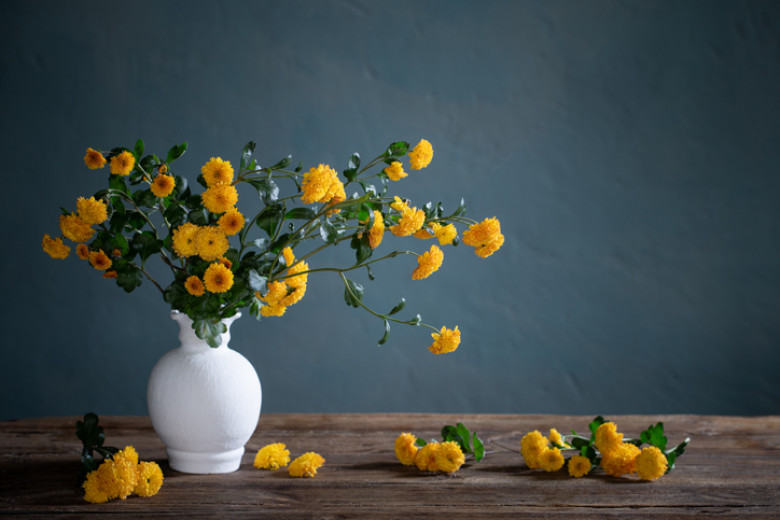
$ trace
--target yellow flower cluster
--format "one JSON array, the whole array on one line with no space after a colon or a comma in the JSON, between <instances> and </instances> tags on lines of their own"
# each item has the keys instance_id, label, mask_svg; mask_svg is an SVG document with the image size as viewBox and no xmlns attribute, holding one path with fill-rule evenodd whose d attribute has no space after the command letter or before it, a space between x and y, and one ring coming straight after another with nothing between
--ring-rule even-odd
<instances>
[{"instance_id":1,"label":"yellow flower cluster","mask_svg":"<svg viewBox=\"0 0 780 520\"><path fill-rule=\"evenodd\" d=\"M413 149L409 154L410 164L410 168L416 170L422 169L428 166L432 160L433 156L433 149L431 143L423 138Z\"/></svg>"},{"instance_id":2,"label":"yellow flower cluster","mask_svg":"<svg viewBox=\"0 0 780 520\"><path fill-rule=\"evenodd\" d=\"M607 422L598 427L596 431L594 445L602 454L601 466L608 475L617 476L636 473L643 480L654 480L664 475L668 467L666 456L656 446L651 446L641 449L634 444L623 442L623 434L618 432L615 423Z\"/></svg>"},{"instance_id":3,"label":"yellow flower cluster","mask_svg":"<svg viewBox=\"0 0 780 520\"><path fill-rule=\"evenodd\" d=\"M286 308L300 301L306 293L309 265L304 261L296 261L292 248L286 247L282 252L286 265L290 266L287 271L284 279L268 283L268 291L264 297L259 293L254 294L264 304L260 310L261 316L280 316L284 315Z\"/></svg>"},{"instance_id":4,"label":"yellow flower cluster","mask_svg":"<svg viewBox=\"0 0 780 520\"><path fill-rule=\"evenodd\" d=\"M282 443L275 443L262 447L257 453L254 459L253 466L258 469L275 470L287 466L290 460L290 452L286 449L286 445Z\"/></svg>"},{"instance_id":5,"label":"yellow flower cluster","mask_svg":"<svg viewBox=\"0 0 780 520\"><path fill-rule=\"evenodd\" d=\"M218 157L214 158L212 157L201 169L204 181L206 182L207 188L201 196L203 206L210 212L214 214L222 214L227 212L237 204L238 198L238 193L236 188L233 184L234 171L232 166L229 161L225 161Z\"/></svg>"},{"instance_id":6,"label":"yellow flower cluster","mask_svg":"<svg viewBox=\"0 0 780 520\"><path fill-rule=\"evenodd\" d=\"M475 253L482 258L486 258L498 250L504 244L504 237L501 233L500 222L495 218L485 218L481 223L471 225L469 229L463 233L463 240L464 244L475 247Z\"/></svg>"},{"instance_id":7,"label":"yellow flower cluster","mask_svg":"<svg viewBox=\"0 0 780 520\"><path fill-rule=\"evenodd\" d=\"M422 471L453 473L458 471L465 461L465 457L459 445L455 441L437 442L429 442L419 449L416 444L417 437L410 433L402 433L396 438L394 447L396 458L404 465L415 466Z\"/></svg>"},{"instance_id":8,"label":"yellow flower cluster","mask_svg":"<svg viewBox=\"0 0 780 520\"><path fill-rule=\"evenodd\" d=\"M623 434L618 432L615 424L611 422L602 423L596 430L593 445L601 455L600 464L606 474L613 476L636 474L640 479L649 481L654 480L664 475L668 468L667 458L657 446L649 446L641 449L633 443L623 442ZM572 449L555 429L551 429L549 439L536 430L528 433L521 439L521 453L527 466L532 469L543 469L550 472L560 470L566 462L561 450ZM578 453L568 460L568 472L570 476L577 478L587 475L594 466L593 460Z\"/></svg>"},{"instance_id":9,"label":"yellow flower cluster","mask_svg":"<svg viewBox=\"0 0 780 520\"><path fill-rule=\"evenodd\" d=\"M418 280L426 278L439 269L443 261L443 251L437 246L432 244L430 250L418 256L418 265L412 273L412 280Z\"/></svg>"},{"instance_id":10,"label":"yellow flower cluster","mask_svg":"<svg viewBox=\"0 0 780 520\"><path fill-rule=\"evenodd\" d=\"M435 354L444 354L454 352L458 347L461 340L461 334L457 325L454 329L449 329L443 326L438 333L435 332L431 334L434 341L428 348L428 350Z\"/></svg>"},{"instance_id":11,"label":"yellow flower cluster","mask_svg":"<svg viewBox=\"0 0 780 520\"><path fill-rule=\"evenodd\" d=\"M400 215L399 222L388 229L396 236L401 237L413 235L422 228L425 222L425 212L421 209L414 207L410 208L407 202L396 196L395 201L391 204L391 208L397 211Z\"/></svg>"},{"instance_id":12,"label":"yellow flower cluster","mask_svg":"<svg viewBox=\"0 0 780 520\"><path fill-rule=\"evenodd\" d=\"M143 497L148 497L157 493L162 486L164 477L161 468L154 462L139 462L136 450L132 446L128 446L118 452L110 459L105 459L98 468L88 474L82 486L85 491L84 497L87 502L96 503L104 503L117 498L123 500L134 493Z\"/></svg>"},{"instance_id":13,"label":"yellow flower cluster","mask_svg":"<svg viewBox=\"0 0 780 520\"><path fill-rule=\"evenodd\" d=\"M77 212L59 216L59 225L62 237L53 238L48 234L44 234L42 241L42 249L54 259L66 259L69 255L71 248L63 243L63 237L75 243L78 256L83 259L89 259L92 266L99 270L105 270L112 266L111 259L102 251L90 251L85 243L91 239L95 233L93 226L102 224L108 219L107 204L102 200L97 200L93 197L87 198L79 197L76 202Z\"/></svg>"},{"instance_id":14,"label":"yellow flower cluster","mask_svg":"<svg viewBox=\"0 0 780 520\"><path fill-rule=\"evenodd\" d=\"M325 459L320 455L314 452L308 452L298 457L290 463L290 452L283 443L274 443L265 446L258 451L255 457L253 465L256 469L275 470L284 467L289 463L288 474L293 477L306 477L310 478L316 476L318 469L325 463Z\"/></svg>"},{"instance_id":15,"label":"yellow flower cluster","mask_svg":"<svg viewBox=\"0 0 780 520\"><path fill-rule=\"evenodd\" d=\"M316 167L311 168L304 176L301 186L302 193L301 200L304 204L319 203L327 203L332 206L346 200L346 196L343 184L335 171L328 165L321 164ZM328 213L337 213L341 210L337 208Z\"/></svg>"}]
</instances>

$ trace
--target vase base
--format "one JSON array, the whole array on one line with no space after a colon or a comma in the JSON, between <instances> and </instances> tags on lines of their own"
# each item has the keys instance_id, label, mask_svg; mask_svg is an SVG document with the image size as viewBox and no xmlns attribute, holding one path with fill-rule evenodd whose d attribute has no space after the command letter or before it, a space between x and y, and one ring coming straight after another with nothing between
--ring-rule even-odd
<instances>
[{"instance_id":1,"label":"vase base","mask_svg":"<svg viewBox=\"0 0 780 520\"><path fill-rule=\"evenodd\" d=\"M221 452L211 453L193 452L183 451L170 448L166 448L170 468L180 472L196 474L209 474L228 473L236 471L239 469L242 457L245 451L244 446L238 449Z\"/></svg>"}]
</instances>

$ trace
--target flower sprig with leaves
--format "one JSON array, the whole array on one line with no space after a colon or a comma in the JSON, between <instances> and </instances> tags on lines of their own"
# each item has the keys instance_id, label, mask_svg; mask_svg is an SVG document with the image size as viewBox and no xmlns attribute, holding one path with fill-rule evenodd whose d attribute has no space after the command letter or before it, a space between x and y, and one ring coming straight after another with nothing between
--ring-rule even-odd
<instances>
[{"instance_id":1,"label":"flower sprig with leaves","mask_svg":"<svg viewBox=\"0 0 780 520\"><path fill-rule=\"evenodd\" d=\"M397 459L404 465L415 466L422 471L456 473L465 462L467 455L472 456L477 463L483 459L485 452L484 444L474 431L473 435L464 424L459 422L455 425L445 425L441 431L442 442L433 440L429 442L410 433L402 433L395 440L394 449Z\"/></svg>"},{"instance_id":2,"label":"flower sprig with leaves","mask_svg":"<svg viewBox=\"0 0 780 520\"><path fill-rule=\"evenodd\" d=\"M88 149L83 161L93 171L109 165L108 187L88 198L78 197L75 212L63 208L60 218L61 237L43 236L42 247L52 258L66 258L72 249L62 239L74 242L77 255L129 293L148 280L160 291L168 305L192 318L196 335L216 348L220 335L227 329L221 321L246 308L255 317L281 316L305 295L309 273L333 272L344 282L346 303L378 317L385 327L379 345L386 343L392 323L429 327L434 341L428 349L437 354L452 352L460 345L460 331L457 326L436 328L423 322L419 314L406 320L397 317L407 303L403 298L386 313L369 308L364 301L365 287L352 278L353 271L365 270L372 281L374 264L402 255L416 256L418 264L410 276L414 281L427 278L441 267L444 255L441 246L467 244L483 259L500 248L505 240L496 217L477 222L467 218L463 199L452 213L446 213L441 202L416 207L407 199L389 193L391 184L409 176L401 162L406 158L412 171L426 168L433 158L433 146L423 138L414 148L404 141L395 142L365 165L357 152L349 156L342 180L331 166L320 164L304 172L301 164L291 170L291 155L267 167L260 166L254 155L256 145L252 141L242 148L237 170L221 157L211 157L202 167L196 182L205 190L198 194L183 176L173 174L174 163L186 152L187 143L171 147L164 159L145 152L145 143L139 139L133 148L118 147L106 152ZM436 238L438 242L420 254L404 247L381 253L379 249L388 233L396 237ZM315 256L323 250L346 243L354 250L355 263L344 267L315 264ZM263 207L250 219L238 210L238 185L243 183L255 189ZM146 262L156 257L170 270L171 281L166 284L152 277ZM468 226L459 238L457 226ZM356 191L348 198L346 190L351 187ZM283 186L291 189L291 194L283 194Z\"/></svg>"},{"instance_id":3,"label":"flower sprig with leaves","mask_svg":"<svg viewBox=\"0 0 780 520\"><path fill-rule=\"evenodd\" d=\"M91 503L104 503L118 498L122 500L133 494L145 497L154 496L161 488L164 478L161 468L155 462L139 461L138 452L130 445L121 450L114 447L104 446L105 435L97 414L87 413L82 421L77 421L77 436L83 443L81 462L80 483L85 492L84 499ZM96 453L102 457L102 462L98 463L95 457Z\"/></svg>"},{"instance_id":4,"label":"flower sprig with leaves","mask_svg":"<svg viewBox=\"0 0 780 520\"><path fill-rule=\"evenodd\" d=\"M557 471L566 465L571 476L577 478L587 475L592 469L600 466L607 475L620 476L634 473L643 480L655 480L672 470L678 457L683 454L691 439L687 438L679 444L671 448L667 448L668 439L664 434L664 427L662 422L650 426L640 434L639 439L627 438L617 431L616 423L606 421L602 416L598 416L589 424L590 436L583 436L571 429L571 435L561 435L554 427L547 438L537 430L528 433L521 439L521 454L530 469L543 469L550 472ZM569 450L577 452L566 461L563 452ZM643 443L648 445L642 449Z\"/></svg>"}]
</instances>

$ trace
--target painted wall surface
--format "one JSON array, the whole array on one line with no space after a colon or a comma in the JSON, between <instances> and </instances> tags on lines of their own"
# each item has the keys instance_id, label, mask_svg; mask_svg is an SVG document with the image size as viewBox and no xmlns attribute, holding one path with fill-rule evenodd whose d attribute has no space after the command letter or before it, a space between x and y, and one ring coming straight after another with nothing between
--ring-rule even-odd
<instances>
[{"instance_id":1,"label":"painted wall surface","mask_svg":"<svg viewBox=\"0 0 780 520\"><path fill-rule=\"evenodd\" d=\"M445 250L444 268L423 282L408 279L416 263L411 256L375 267L376 281L365 281L368 304L387 310L405 296L409 315L419 312L427 323L461 327L461 348L446 357L429 354L429 330L397 326L384 346L375 345L383 331L382 321L345 305L341 281L334 275L311 276L306 298L283 317L258 323L247 315L234 324L231 345L252 360L264 385L264 412L346 412L669 413L780 414L780 44L780 3L769 1L359 1L5 1L0 24L0 142L3 163L0 343L0 419L45 415L146 414L145 384L154 362L177 343L177 327L159 293L148 283L129 295L75 257L54 261L40 250L43 233L58 234L58 210L102 188L108 173L87 171L82 160L86 148L132 147L138 137L159 155L183 140L190 144L176 171L194 181L202 164L215 155L237 163L242 145L254 139L260 163L269 164L289 154L309 167L323 162L343 170L352 151L371 158L393 141L428 139L436 150L432 165L392 187L417 204L440 201L453 210L464 195L471 218L498 216L507 242L498 253L483 261L468 246ZM409 238L404 246L422 252L430 244Z\"/></svg>"}]
</instances>

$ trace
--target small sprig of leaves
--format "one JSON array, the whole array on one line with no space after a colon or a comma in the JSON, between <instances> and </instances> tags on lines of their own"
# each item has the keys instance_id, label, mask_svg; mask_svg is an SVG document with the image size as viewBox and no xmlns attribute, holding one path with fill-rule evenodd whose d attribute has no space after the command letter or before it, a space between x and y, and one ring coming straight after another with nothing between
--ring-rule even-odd
<instances>
[{"instance_id":1,"label":"small sprig of leaves","mask_svg":"<svg viewBox=\"0 0 780 520\"><path fill-rule=\"evenodd\" d=\"M480 461L484 458L485 450L483 441L478 437L476 431L472 434L463 423L458 422L457 425L445 425L441 431L442 442L447 442L452 441L458 444L463 454L473 456L476 462ZM427 443L423 438L418 438L415 443L421 447L425 446Z\"/></svg>"},{"instance_id":2,"label":"small sprig of leaves","mask_svg":"<svg viewBox=\"0 0 780 520\"><path fill-rule=\"evenodd\" d=\"M660 420L657 424L649 426L646 430L642 431L639 438L623 438L624 442L640 447L644 444L657 447L666 457L668 465L667 473L673 469L676 459L683 454L690 441L689 437L671 449L667 449L668 440L664 433L664 425ZM595 437L597 429L607 421L601 416L596 416L589 425L590 437L584 437L572 429L571 436L563 436L563 440L568 443L574 448L579 450L579 454L589 459L594 466L600 465L601 455L595 447ZM566 446L555 445L561 450Z\"/></svg>"},{"instance_id":3,"label":"small sprig of leaves","mask_svg":"<svg viewBox=\"0 0 780 520\"><path fill-rule=\"evenodd\" d=\"M101 462L95 459L95 453L99 454L103 460L110 459L120 450L116 447L104 446L105 436L102 426L99 425L99 419L97 415L91 412L84 415L83 419L76 422L76 435L81 440L83 445L81 459L82 466L79 475L80 481L84 481L88 473L97 469Z\"/></svg>"}]
</instances>

